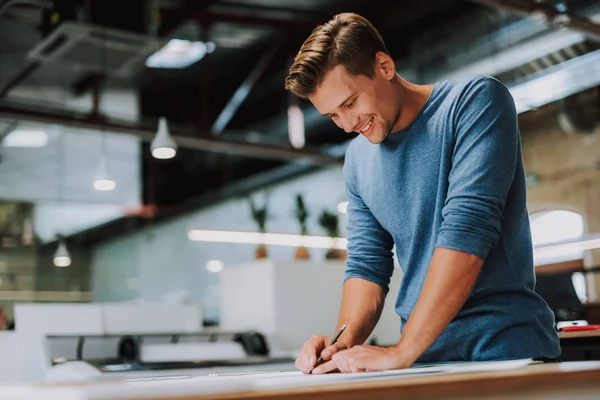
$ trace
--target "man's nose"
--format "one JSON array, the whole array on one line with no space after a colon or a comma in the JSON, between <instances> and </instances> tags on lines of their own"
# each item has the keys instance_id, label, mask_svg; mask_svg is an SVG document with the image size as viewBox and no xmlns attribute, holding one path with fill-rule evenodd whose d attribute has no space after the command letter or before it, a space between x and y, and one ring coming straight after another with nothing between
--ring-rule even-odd
<instances>
[{"instance_id":1,"label":"man's nose","mask_svg":"<svg viewBox=\"0 0 600 400\"><path fill-rule=\"evenodd\" d=\"M356 125L358 121L351 115L344 115L343 117L342 115L342 120L343 128L346 133L351 133Z\"/></svg>"}]
</instances>

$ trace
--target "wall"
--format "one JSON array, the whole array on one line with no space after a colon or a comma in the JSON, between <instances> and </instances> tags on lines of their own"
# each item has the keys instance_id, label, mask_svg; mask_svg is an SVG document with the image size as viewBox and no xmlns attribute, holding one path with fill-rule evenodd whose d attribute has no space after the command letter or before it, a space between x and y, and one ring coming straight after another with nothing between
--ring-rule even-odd
<instances>
[{"instance_id":1,"label":"wall","mask_svg":"<svg viewBox=\"0 0 600 400\"><path fill-rule=\"evenodd\" d=\"M115 239L95 249L91 255L92 277L92 296L93 301L119 301L130 300L138 297L137 287L135 283L139 278L138 270L142 268L139 261L139 249L145 241L145 235L141 234L137 234Z\"/></svg>"},{"instance_id":2,"label":"wall","mask_svg":"<svg viewBox=\"0 0 600 400\"><path fill-rule=\"evenodd\" d=\"M551 209L564 209L582 214L584 218L586 233L596 233L600 231L600 128L592 135L569 135L558 127L553 109L551 108L528 117L521 123L524 159L526 171L536 175L538 181L528 189L528 205L530 213ZM588 280L589 301L600 301L600 278ZM587 251L585 259L586 266L600 265L600 250Z\"/></svg>"},{"instance_id":3,"label":"wall","mask_svg":"<svg viewBox=\"0 0 600 400\"><path fill-rule=\"evenodd\" d=\"M186 236L190 229L257 231L251 217L246 199L233 199L145 230L101 244L92 251L92 288L94 301L107 301L137 299L148 301L159 301L170 293L181 292L203 302L205 315L209 320L218 316L217 275L206 270L205 265L207 261L215 258L223 260L226 268L245 263L254 258L255 245L191 242ZM318 213L325 207L334 212L338 202L345 200L345 192L340 166L302 176L272 188L269 198L271 219L267 223L268 232L299 234L299 228L293 214L296 193L304 193L308 210L312 212L308 226L309 234L324 235L317 222ZM289 260L293 258L294 248L272 246L267 249L272 260ZM312 256L316 259L323 259L325 250L310 249ZM345 235L345 216L340 217L341 234ZM262 202L263 192L253 194L258 202Z\"/></svg>"}]
</instances>

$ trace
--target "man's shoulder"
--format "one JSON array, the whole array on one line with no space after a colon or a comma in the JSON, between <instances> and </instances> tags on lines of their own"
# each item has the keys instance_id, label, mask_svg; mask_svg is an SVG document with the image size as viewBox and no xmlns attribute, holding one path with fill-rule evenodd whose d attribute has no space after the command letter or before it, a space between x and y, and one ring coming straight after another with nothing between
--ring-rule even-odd
<instances>
[{"instance_id":1,"label":"man's shoulder","mask_svg":"<svg viewBox=\"0 0 600 400\"><path fill-rule=\"evenodd\" d=\"M500 90L508 90L504 84L494 77L480 74L468 74L451 79L439 82L441 84L445 86L457 96L459 96L467 92L475 91L476 92Z\"/></svg>"},{"instance_id":2,"label":"man's shoulder","mask_svg":"<svg viewBox=\"0 0 600 400\"><path fill-rule=\"evenodd\" d=\"M444 82L447 88L450 101L457 103L458 110L471 107L480 107L485 104L502 104L502 107L512 107L514 102L508 88L500 81L494 77L490 76L474 74L458 77Z\"/></svg>"},{"instance_id":3,"label":"man's shoulder","mask_svg":"<svg viewBox=\"0 0 600 400\"><path fill-rule=\"evenodd\" d=\"M469 74L442 82L455 94L456 97L460 97L470 93L478 94L500 92L508 92L508 88L501 82L492 76L475 74Z\"/></svg>"}]
</instances>

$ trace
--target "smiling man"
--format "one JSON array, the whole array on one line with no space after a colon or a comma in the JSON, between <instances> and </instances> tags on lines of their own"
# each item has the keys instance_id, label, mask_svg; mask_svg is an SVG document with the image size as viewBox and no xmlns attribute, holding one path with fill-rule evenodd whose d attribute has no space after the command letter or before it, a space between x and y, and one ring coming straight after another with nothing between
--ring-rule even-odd
<instances>
[{"instance_id":1,"label":"smiling man","mask_svg":"<svg viewBox=\"0 0 600 400\"><path fill-rule=\"evenodd\" d=\"M416 85L405 80L396 73L394 62L377 30L364 17L345 12L316 28L297 54L285 84L287 90L302 98L308 98L317 109L345 131L359 133L347 150L343 171L348 195L348 259L338 326L348 326L336 344L329 346L330 338L316 334L305 343L296 362L298 368L308 374L320 355L325 362L313 369L312 374L334 371L353 372L411 367L416 362L478 361L523 358L556 360L561 352L551 309L534 291L535 282L530 229L526 204L526 190L516 110L510 92L498 81L490 77L472 76L425 85ZM393 269L392 250L394 243L404 276L396 301L396 311L403 322L397 345L386 348L363 345L380 317Z\"/></svg>"}]
</instances>

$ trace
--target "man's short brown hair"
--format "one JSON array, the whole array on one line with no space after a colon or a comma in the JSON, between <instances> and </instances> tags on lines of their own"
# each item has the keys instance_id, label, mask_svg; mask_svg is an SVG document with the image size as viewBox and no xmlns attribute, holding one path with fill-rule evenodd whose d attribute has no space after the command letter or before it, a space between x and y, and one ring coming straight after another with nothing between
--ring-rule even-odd
<instances>
[{"instance_id":1,"label":"man's short brown hair","mask_svg":"<svg viewBox=\"0 0 600 400\"><path fill-rule=\"evenodd\" d=\"M343 13L334 16L330 21L315 28L309 37L303 44L297 55L285 81L285 89L291 91L294 95L305 99L314 92L328 71L338 65L343 65L351 75L364 75L371 78L375 77L374 66L376 53L380 51L390 55L381 36L374 26L362 16L352 13Z\"/></svg>"}]
</instances>

